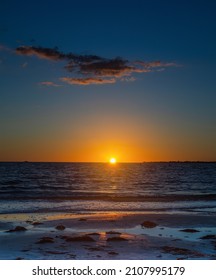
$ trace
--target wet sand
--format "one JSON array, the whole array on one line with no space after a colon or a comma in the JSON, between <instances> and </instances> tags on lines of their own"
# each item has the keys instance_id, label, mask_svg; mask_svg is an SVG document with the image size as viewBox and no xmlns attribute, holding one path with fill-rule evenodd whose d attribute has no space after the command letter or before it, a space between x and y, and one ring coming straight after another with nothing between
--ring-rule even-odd
<instances>
[{"instance_id":1,"label":"wet sand","mask_svg":"<svg viewBox=\"0 0 216 280\"><path fill-rule=\"evenodd\" d=\"M215 215L210 216L193 214L189 215L180 214L148 213L122 213L110 213L92 214L25 214L0 214L0 259L75 259L79 260L92 259L144 259L148 260L161 259L216 259L216 219Z\"/></svg>"}]
</instances>

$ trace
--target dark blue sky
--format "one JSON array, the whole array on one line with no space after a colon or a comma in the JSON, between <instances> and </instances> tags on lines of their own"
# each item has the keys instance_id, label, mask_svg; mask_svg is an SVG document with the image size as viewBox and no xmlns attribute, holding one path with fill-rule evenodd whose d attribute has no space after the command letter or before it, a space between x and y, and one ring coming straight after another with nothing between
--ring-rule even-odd
<instances>
[{"instance_id":1,"label":"dark blue sky","mask_svg":"<svg viewBox=\"0 0 216 280\"><path fill-rule=\"evenodd\" d=\"M170 160L216 160L216 137L215 54L216 44L215 1L73 1L66 1L0 1L0 127L1 131L0 160L95 161L106 161L108 157L115 156L121 161ZM80 60L88 55L97 55L99 60L90 65ZM57 59L53 59L49 54L57 47ZM70 53L76 54L76 61L68 57ZM69 65L73 64L72 71L65 69ZM20 47L24 47L20 52L16 49ZM121 57L117 63L115 57Z\"/></svg>"}]
</instances>

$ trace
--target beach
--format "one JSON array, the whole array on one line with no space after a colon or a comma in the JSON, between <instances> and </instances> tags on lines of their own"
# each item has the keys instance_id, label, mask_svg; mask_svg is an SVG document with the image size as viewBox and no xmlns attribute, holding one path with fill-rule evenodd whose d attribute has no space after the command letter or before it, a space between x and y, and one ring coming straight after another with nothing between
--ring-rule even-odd
<instances>
[{"instance_id":1,"label":"beach","mask_svg":"<svg viewBox=\"0 0 216 280\"><path fill-rule=\"evenodd\" d=\"M167 260L172 259L216 259L216 180L215 163L174 163L150 163L138 164L120 163L113 166L100 163L0 163L0 259L39 259L43 260L54 259L70 260L107 259L121 260L126 259Z\"/></svg>"},{"instance_id":2,"label":"beach","mask_svg":"<svg viewBox=\"0 0 216 280\"><path fill-rule=\"evenodd\" d=\"M145 212L141 213L129 212L107 212L102 213L80 213L74 214L64 213L0 214L0 259L26 259L52 259L61 260L74 259L78 260L97 259L144 259L148 260L197 259L199 260L216 259L216 220L215 214L209 215L204 214L164 213L157 213Z\"/></svg>"}]
</instances>

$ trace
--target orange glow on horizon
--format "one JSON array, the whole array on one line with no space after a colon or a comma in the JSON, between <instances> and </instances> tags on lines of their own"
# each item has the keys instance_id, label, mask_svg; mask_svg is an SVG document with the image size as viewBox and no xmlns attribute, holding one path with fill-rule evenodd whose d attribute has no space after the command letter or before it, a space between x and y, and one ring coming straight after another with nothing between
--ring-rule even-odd
<instances>
[{"instance_id":1,"label":"orange glow on horizon","mask_svg":"<svg viewBox=\"0 0 216 280\"><path fill-rule=\"evenodd\" d=\"M207 145L203 150L204 141L201 137L195 142L186 140L191 138L185 138L179 133L171 137L167 131L153 123L139 123L133 119L129 119L125 116L123 120L117 116L113 120L109 114L109 119L103 118L90 118L87 123L84 119L80 126L77 127L76 134L72 130L68 129L69 124L62 128L61 133L57 133L57 130L43 135L38 134L38 136L26 138L20 134L17 141L13 137L1 139L0 152L0 161L21 161L44 162L96 162L107 163L115 167L115 163L109 162L112 158L116 159L116 163L124 162L185 161L215 161L215 156L212 152L213 146Z\"/></svg>"}]
</instances>

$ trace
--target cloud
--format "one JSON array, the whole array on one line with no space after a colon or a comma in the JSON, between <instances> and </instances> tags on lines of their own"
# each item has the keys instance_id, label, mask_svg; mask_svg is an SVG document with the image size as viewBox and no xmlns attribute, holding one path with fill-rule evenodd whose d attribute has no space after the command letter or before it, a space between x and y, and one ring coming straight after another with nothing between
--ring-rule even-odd
<instances>
[{"instance_id":1,"label":"cloud","mask_svg":"<svg viewBox=\"0 0 216 280\"><path fill-rule=\"evenodd\" d=\"M59 87L61 86L53 82L49 81L42 81L44 82L40 82L39 84L45 86L51 86L55 87Z\"/></svg>"},{"instance_id":2,"label":"cloud","mask_svg":"<svg viewBox=\"0 0 216 280\"><path fill-rule=\"evenodd\" d=\"M80 85L103 84L107 84L114 83L119 80L122 81L134 81L136 78L132 76L137 73L146 73L156 71L161 71L168 67L174 67L179 66L172 62L150 61L151 62L141 61L143 60L131 61L127 60L120 57L112 58L106 58L96 55L82 55L71 53L65 53L61 52L58 48L46 48L39 46L21 46L16 49L16 54L28 56L35 56L39 58L54 61L64 61L65 63L64 69L71 74L71 77L66 77L60 78L61 81L66 83ZM52 84L43 84L46 85L54 85Z\"/></svg>"},{"instance_id":3,"label":"cloud","mask_svg":"<svg viewBox=\"0 0 216 280\"><path fill-rule=\"evenodd\" d=\"M0 51L11 51L11 49L4 45L0 44Z\"/></svg>"},{"instance_id":4,"label":"cloud","mask_svg":"<svg viewBox=\"0 0 216 280\"><path fill-rule=\"evenodd\" d=\"M26 46L23 46L16 48L16 53L22 55L32 56L33 55L39 57L37 58L52 60L59 60L64 58L64 54L61 54L58 50L57 48L52 48L54 49L49 48L37 47L29 46L31 47Z\"/></svg>"},{"instance_id":5,"label":"cloud","mask_svg":"<svg viewBox=\"0 0 216 280\"><path fill-rule=\"evenodd\" d=\"M143 61L137 61L134 63L142 66L147 69L149 68L164 67L175 67L180 65L175 64L177 63L169 62L169 63L158 61L147 62Z\"/></svg>"},{"instance_id":6,"label":"cloud","mask_svg":"<svg viewBox=\"0 0 216 280\"><path fill-rule=\"evenodd\" d=\"M123 82L132 82L136 81L136 78L134 77L122 77L121 80Z\"/></svg>"},{"instance_id":7,"label":"cloud","mask_svg":"<svg viewBox=\"0 0 216 280\"><path fill-rule=\"evenodd\" d=\"M83 64L80 65L80 73L86 75L92 74L97 76L108 77L121 77L127 75L133 71L133 67L129 66L127 61L120 58L117 58L113 59L107 59L102 61L89 63Z\"/></svg>"},{"instance_id":8,"label":"cloud","mask_svg":"<svg viewBox=\"0 0 216 280\"><path fill-rule=\"evenodd\" d=\"M21 65L22 68L26 68L28 65L28 63L26 62Z\"/></svg>"},{"instance_id":9,"label":"cloud","mask_svg":"<svg viewBox=\"0 0 216 280\"><path fill-rule=\"evenodd\" d=\"M77 64L82 63L89 63L93 61L98 61L104 59L100 57L95 55L79 55L71 53L69 53L65 54L59 51L57 47L53 48L46 48L39 46L36 47L32 46L22 46L17 48L16 49L16 53L20 55L35 56L42 59L55 60L53 61L60 60L68 60L70 65L72 63L79 65Z\"/></svg>"},{"instance_id":10,"label":"cloud","mask_svg":"<svg viewBox=\"0 0 216 280\"><path fill-rule=\"evenodd\" d=\"M60 78L60 80L69 84L82 85L100 84L109 84L114 83L117 81L113 78L111 79L95 78L73 78L67 77L64 77Z\"/></svg>"}]
</instances>

